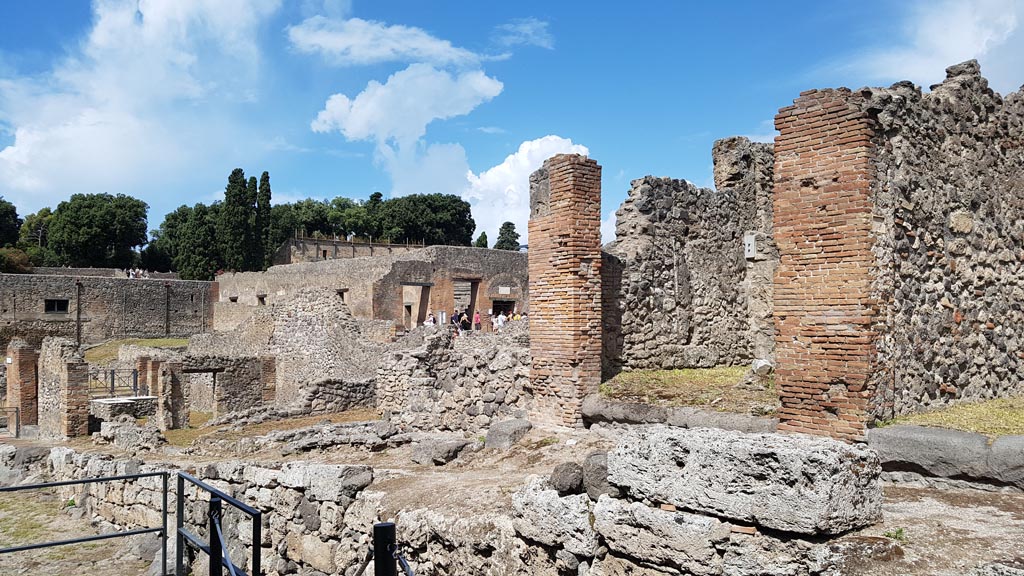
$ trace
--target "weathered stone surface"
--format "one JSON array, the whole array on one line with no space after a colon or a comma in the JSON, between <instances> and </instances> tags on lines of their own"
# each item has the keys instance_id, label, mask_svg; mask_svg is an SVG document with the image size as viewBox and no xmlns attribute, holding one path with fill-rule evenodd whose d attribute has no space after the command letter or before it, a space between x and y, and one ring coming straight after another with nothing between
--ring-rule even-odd
<instances>
[{"instance_id":1,"label":"weathered stone surface","mask_svg":"<svg viewBox=\"0 0 1024 576\"><path fill-rule=\"evenodd\" d=\"M657 423L665 422L667 415L666 408L649 404L624 402L617 401L604 398L597 394L593 394L586 397L583 402L582 409L584 423L591 424L601 422L610 422L636 424Z\"/></svg>"},{"instance_id":2,"label":"weathered stone surface","mask_svg":"<svg viewBox=\"0 0 1024 576\"><path fill-rule=\"evenodd\" d=\"M664 571L639 565L632 562L627 559L609 554L603 558L595 560L588 573L588 576L664 576L673 574L672 572Z\"/></svg>"},{"instance_id":3,"label":"weathered stone surface","mask_svg":"<svg viewBox=\"0 0 1024 576\"><path fill-rule=\"evenodd\" d=\"M991 477L988 460L989 452L988 440L982 435L952 430L919 426L897 425L871 429L867 434L868 445L876 451L885 470L912 471L934 476L982 478Z\"/></svg>"},{"instance_id":4,"label":"weathered stone surface","mask_svg":"<svg viewBox=\"0 0 1024 576\"><path fill-rule=\"evenodd\" d=\"M594 507L594 528L604 539L610 549L621 555L634 559L647 566L663 570L699 576L721 574L721 560L714 547L728 539L730 532L729 526L714 518L682 512L671 512L649 507L639 502L630 503L603 496Z\"/></svg>"},{"instance_id":5,"label":"weathered stone surface","mask_svg":"<svg viewBox=\"0 0 1024 576\"><path fill-rule=\"evenodd\" d=\"M529 432L532 428L532 424L528 420L522 419L515 419L497 423L491 426L486 435L485 443L485 447L500 450L506 450L510 448Z\"/></svg>"},{"instance_id":6,"label":"weathered stone surface","mask_svg":"<svg viewBox=\"0 0 1024 576\"><path fill-rule=\"evenodd\" d=\"M288 463L282 469L278 479L281 485L290 488L305 488L308 499L320 501L337 501L344 497L350 498L370 484L373 479L373 469L367 466L355 465L335 465L300 463Z\"/></svg>"},{"instance_id":7,"label":"weathered stone surface","mask_svg":"<svg viewBox=\"0 0 1024 576\"><path fill-rule=\"evenodd\" d=\"M426 464L443 465L457 458L460 452L470 443L467 439L426 439L420 442L413 451L412 458L413 462L420 464Z\"/></svg>"},{"instance_id":8,"label":"weathered stone surface","mask_svg":"<svg viewBox=\"0 0 1024 576\"><path fill-rule=\"evenodd\" d=\"M807 534L834 534L871 524L880 518L882 494L878 479L881 469L875 452L829 439L797 435L747 434L711 429L685 429L650 424L627 431L608 458L609 480L635 498L670 503L686 509L774 529Z\"/></svg>"},{"instance_id":9,"label":"weathered stone surface","mask_svg":"<svg viewBox=\"0 0 1024 576\"><path fill-rule=\"evenodd\" d=\"M581 493L583 485L583 470L581 466L573 462L568 462L557 465L552 472L549 480L551 487L557 491L560 495L568 495Z\"/></svg>"},{"instance_id":10,"label":"weathered stone surface","mask_svg":"<svg viewBox=\"0 0 1024 576\"><path fill-rule=\"evenodd\" d=\"M597 546L597 536L591 524L591 512L589 498L583 494L562 497L541 478L532 476L524 488L514 494L512 499L513 521L516 531L525 538L549 546L557 546L579 556L592 556Z\"/></svg>"},{"instance_id":11,"label":"weathered stone surface","mask_svg":"<svg viewBox=\"0 0 1024 576\"><path fill-rule=\"evenodd\" d=\"M157 428L151 425L139 426L131 415L123 415L118 417L113 421L105 421L100 423L100 431L94 434L94 443L101 444L108 443L129 452L155 450L167 442Z\"/></svg>"},{"instance_id":12,"label":"weathered stone surface","mask_svg":"<svg viewBox=\"0 0 1024 576\"><path fill-rule=\"evenodd\" d=\"M620 492L618 488L611 485L608 481L607 453L603 452L596 452L588 455L585 459L582 466L584 487L589 497L595 501L602 495L607 495L615 498L619 496Z\"/></svg>"},{"instance_id":13,"label":"weathered stone surface","mask_svg":"<svg viewBox=\"0 0 1024 576\"><path fill-rule=\"evenodd\" d=\"M778 424L778 419L727 412L719 412L690 407L677 407L668 409L665 421L668 425L690 428L715 428L745 432L774 432Z\"/></svg>"},{"instance_id":14,"label":"weathered stone surface","mask_svg":"<svg viewBox=\"0 0 1024 576\"><path fill-rule=\"evenodd\" d=\"M970 574L970 576L1024 576L1024 565L1019 564L1015 566L1001 563L990 563L975 568Z\"/></svg>"},{"instance_id":15,"label":"weathered stone surface","mask_svg":"<svg viewBox=\"0 0 1024 576\"><path fill-rule=\"evenodd\" d=\"M988 465L995 479L1001 482L1024 488L1024 436L1015 435L999 437L991 444Z\"/></svg>"}]
</instances>

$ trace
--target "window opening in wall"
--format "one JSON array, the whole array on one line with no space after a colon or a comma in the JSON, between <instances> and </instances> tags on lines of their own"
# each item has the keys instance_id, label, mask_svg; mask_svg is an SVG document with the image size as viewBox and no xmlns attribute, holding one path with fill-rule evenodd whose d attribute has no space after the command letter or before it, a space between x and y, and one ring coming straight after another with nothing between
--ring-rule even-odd
<instances>
[{"instance_id":1,"label":"window opening in wall","mask_svg":"<svg viewBox=\"0 0 1024 576\"><path fill-rule=\"evenodd\" d=\"M322 250L322 258L326 260L327 258L328 260L328 251L326 250Z\"/></svg>"},{"instance_id":2,"label":"window opening in wall","mask_svg":"<svg viewBox=\"0 0 1024 576\"><path fill-rule=\"evenodd\" d=\"M258 294L257 297L258 305L266 305L266 295L264 294Z\"/></svg>"},{"instance_id":3,"label":"window opening in wall","mask_svg":"<svg viewBox=\"0 0 1024 576\"><path fill-rule=\"evenodd\" d=\"M44 299L44 307L45 313L62 314L68 313L69 309L69 300L65 299Z\"/></svg>"},{"instance_id":4,"label":"window opening in wall","mask_svg":"<svg viewBox=\"0 0 1024 576\"><path fill-rule=\"evenodd\" d=\"M346 295L349 289L345 288L340 288L342 289L337 289L336 292L343 303L347 303L347 299Z\"/></svg>"},{"instance_id":5,"label":"window opening in wall","mask_svg":"<svg viewBox=\"0 0 1024 576\"><path fill-rule=\"evenodd\" d=\"M238 296L230 296L229 299L230 302L235 303L238 301Z\"/></svg>"},{"instance_id":6,"label":"window opening in wall","mask_svg":"<svg viewBox=\"0 0 1024 576\"><path fill-rule=\"evenodd\" d=\"M194 294L190 294L190 303L194 303Z\"/></svg>"}]
</instances>

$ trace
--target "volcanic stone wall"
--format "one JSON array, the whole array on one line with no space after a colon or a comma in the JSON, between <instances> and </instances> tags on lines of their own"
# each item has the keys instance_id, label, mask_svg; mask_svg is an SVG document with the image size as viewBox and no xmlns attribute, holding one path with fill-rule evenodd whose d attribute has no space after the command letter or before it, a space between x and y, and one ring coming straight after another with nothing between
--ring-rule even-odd
<instances>
[{"instance_id":1,"label":"volcanic stone wall","mask_svg":"<svg viewBox=\"0 0 1024 576\"><path fill-rule=\"evenodd\" d=\"M109 277L26 274L0 274L0 347L5 347L12 338L21 338L37 348L46 336L60 336L76 340L80 329L82 344L96 343L115 338L148 337L185 337L205 331L212 321L212 302L217 299L217 283L194 281L116 278ZM47 300L63 303L66 308L48 311Z\"/></svg>"},{"instance_id":2,"label":"volcanic stone wall","mask_svg":"<svg viewBox=\"0 0 1024 576\"><path fill-rule=\"evenodd\" d=\"M43 343L39 358L39 433L41 437L55 439L83 436L88 434L89 403L88 365L81 356L78 348L73 341L62 338L47 338Z\"/></svg>"},{"instance_id":3,"label":"volcanic stone wall","mask_svg":"<svg viewBox=\"0 0 1024 576\"><path fill-rule=\"evenodd\" d=\"M772 277L778 256L772 238L772 146L739 137L717 141L714 148L716 190L697 187L688 181L650 176L633 181L628 197L617 212L616 242L607 247L606 265L602 279L605 296L605 371L608 376L622 369L666 369L746 364L755 358L772 360L774 349L774 327L772 321ZM752 243L752 249L745 253L744 240Z\"/></svg>"},{"instance_id":4,"label":"volcanic stone wall","mask_svg":"<svg viewBox=\"0 0 1024 576\"><path fill-rule=\"evenodd\" d=\"M601 378L602 334L600 215L601 171L596 162L583 156L562 154L550 158L530 178L531 216L529 223L529 254L530 334L532 361L530 381L535 403L531 420L559 425L582 425L580 407L585 396L597 391Z\"/></svg>"},{"instance_id":5,"label":"volcanic stone wall","mask_svg":"<svg viewBox=\"0 0 1024 576\"><path fill-rule=\"evenodd\" d=\"M964 400L977 400L1021 392L1022 268L1024 233L1024 104L1020 91L1003 99L989 89L975 61L948 68L946 80L927 94L907 82L885 89L807 91L776 117L775 236L782 256L775 282L778 380L782 404L780 429L827 434L848 439L861 439L865 422Z\"/></svg>"}]
</instances>

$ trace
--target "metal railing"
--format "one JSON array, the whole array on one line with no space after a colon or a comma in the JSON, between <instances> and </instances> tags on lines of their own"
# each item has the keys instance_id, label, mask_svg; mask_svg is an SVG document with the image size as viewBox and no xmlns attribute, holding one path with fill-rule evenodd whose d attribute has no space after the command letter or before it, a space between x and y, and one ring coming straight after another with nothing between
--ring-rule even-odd
<instances>
[{"instance_id":1,"label":"metal railing","mask_svg":"<svg viewBox=\"0 0 1024 576\"><path fill-rule=\"evenodd\" d=\"M354 576L362 576L372 560L375 576L398 576L398 568L400 567L405 576L415 576L412 569L400 551L396 535L396 525L390 521L374 524L373 530L372 545L368 550L366 556Z\"/></svg>"},{"instance_id":2,"label":"metal railing","mask_svg":"<svg viewBox=\"0 0 1024 576\"><path fill-rule=\"evenodd\" d=\"M45 489L64 486L80 485L118 481L136 480L145 478L158 477L162 478L162 526L129 530L63 540L17 546L0 549L0 554L19 552L68 545L146 534L159 534L161 542L161 574L167 574L167 526L168 512L167 497L168 480L169 472L158 472L134 474L106 477L6 487L0 487L0 493Z\"/></svg>"},{"instance_id":3,"label":"metal railing","mask_svg":"<svg viewBox=\"0 0 1024 576\"><path fill-rule=\"evenodd\" d=\"M262 513L225 493L184 472L177 472L177 510L175 575L184 575L184 546L186 542L209 556L209 576L223 576L225 567L231 576L262 576L261 569ZM251 572L247 575L242 568L235 565L230 559L221 523L224 502L252 518L252 537ZM186 481L211 495L207 515L209 531L209 544L184 528L184 490Z\"/></svg>"},{"instance_id":4,"label":"metal railing","mask_svg":"<svg viewBox=\"0 0 1024 576\"><path fill-rule=\"evenodd\" d=\"M13 438L20 438L21 431L20 408L16 407L0 407L0 412L7 414L5 421L6 421L6 428ZM11 425L11 414L13 414L14 424L13 429Z\"/></svg>"},{"instance_id":5,"label":"metal railing","mask_svg":"<svg viewBox=\"0 0 1024 576\"><path fill-rule=\"evenodd\" d=\"M98 398L129 396L138 396L140 391L138 377L138 371L134 369L111 369L109 370L91 370L89 376L91 397Z\"/></svg>"}]
</instances>

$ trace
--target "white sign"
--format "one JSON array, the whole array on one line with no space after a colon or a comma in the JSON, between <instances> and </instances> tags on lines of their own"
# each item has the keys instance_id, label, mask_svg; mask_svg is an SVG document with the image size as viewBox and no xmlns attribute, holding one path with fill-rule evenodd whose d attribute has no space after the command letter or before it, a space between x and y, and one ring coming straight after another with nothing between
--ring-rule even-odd
<instances>
[{"instance_id":1,"label":"white sign","mask_svg":"<svg viewBox=\"0 0 1024 576\"><path fill-rule=\"evenodd\" d=\"M503 286L499 286L498 289L498 294L501 295L510 295L511 293L511 288L509 287Z\"/></svg>"}]
</instances>

